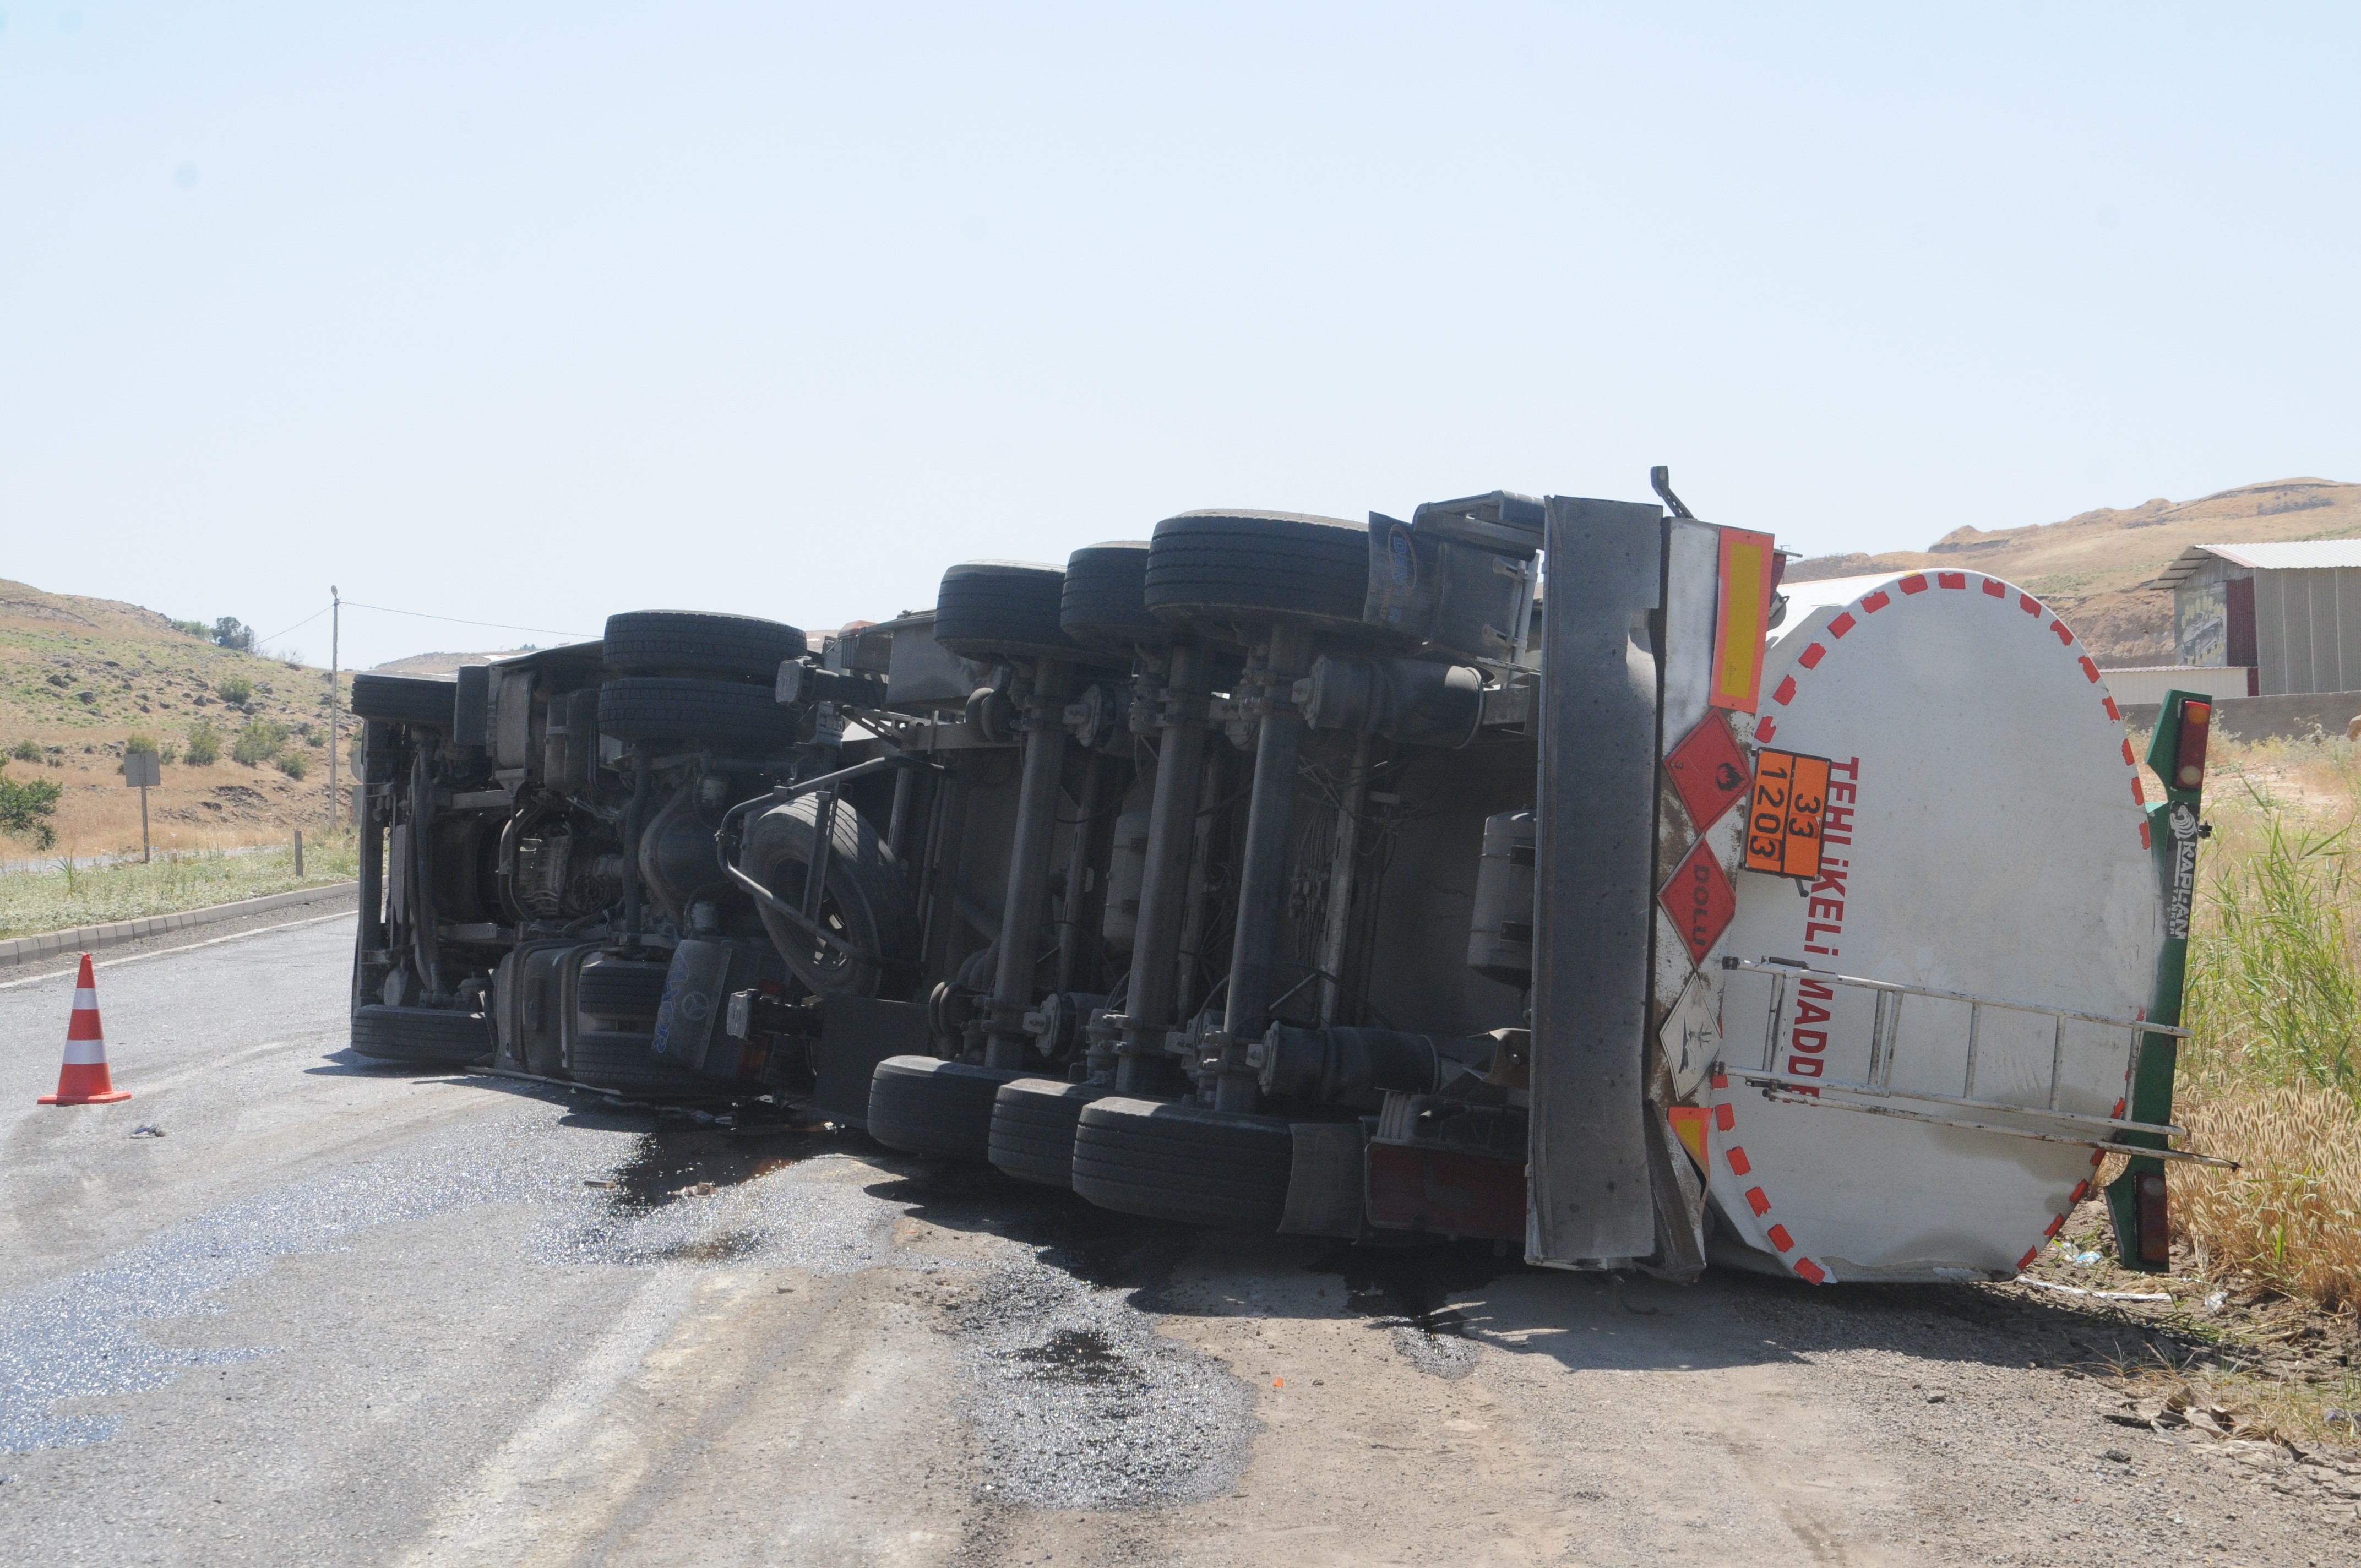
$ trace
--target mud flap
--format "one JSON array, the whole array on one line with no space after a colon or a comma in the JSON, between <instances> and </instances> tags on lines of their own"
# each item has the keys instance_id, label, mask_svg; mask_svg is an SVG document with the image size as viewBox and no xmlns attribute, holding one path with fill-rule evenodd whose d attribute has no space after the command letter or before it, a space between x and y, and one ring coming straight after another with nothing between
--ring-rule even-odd
<instances>
[{"instance_id":1,"label":"mud flap","mask_svg":"<svg viewBox=\"0 0 2361 1568\"><path fill-rule=\"evenodd\" d=\"M672 956L653 1031L652 1054L680 1068L725 1082L758 1075L760 1060L747 1061L748 1046L724 1033L720 1026L730 992L750 985L768 968L749 946L708 939L684 939Z\"/></svg>"},{"instance_id":2,"label":"mud flap","mask_svg":"<svg viewBox=\"0 0 2361 1568\"><path fill-rule=\"evenodd\" d=\"M1291 1127L1293 1155L1285 1208L1278 1227L1280 1234L1358 1238L1365 1232L1363 1168L1366 1135L1362 1122L1294 1124Z\"/></svg>"},{"instance_id":3,"label":"mud flap","mask_svg":"<svg viewBox=\"0 0 2361 1568\"><path fill-rule=\"evenodd\" d=\"M1656 1254L1659 1243L1644 1090L1658 766L1658 674L1649 622L1660 602L1665 541L1658 506L1552 497L1546 506L1547 586L1539 778L1527 1255L1532 1262L1576 1266L1619 1266Z\"/></svg>"},{"instance_id":4,"label":"mud flap","mask_svg":"<svg viewBox=\"0 0 2361 1568\"><path fill-rule=\"evenodd\" d=\"M932 1055L932 1037L924 1003L833 995L826 1000L820 1041L814 1054L816 1085L810 1104L833 1119L865 1128L872 1079L879 1062L895 1055Z\"/></svg>"}]
</instances>

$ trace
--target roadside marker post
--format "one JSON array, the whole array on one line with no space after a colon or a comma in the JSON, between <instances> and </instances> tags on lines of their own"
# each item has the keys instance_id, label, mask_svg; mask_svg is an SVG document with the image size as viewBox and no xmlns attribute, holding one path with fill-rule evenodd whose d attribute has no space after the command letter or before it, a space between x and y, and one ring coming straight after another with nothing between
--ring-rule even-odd
<instances>
[{"instance_id":1,"label":"roadside marker post","mask_svg":"<svg viewBox=\"0 0 2361 1568\"><path fill-rule=\"evenodd\" d=\"M125 754L123 768L126 785L139 788L142 828L143 864L150 861L149 829L147 790L149 786L160 784L159 758L155 751L128 751Z\"/></svg>"}]
</instances>

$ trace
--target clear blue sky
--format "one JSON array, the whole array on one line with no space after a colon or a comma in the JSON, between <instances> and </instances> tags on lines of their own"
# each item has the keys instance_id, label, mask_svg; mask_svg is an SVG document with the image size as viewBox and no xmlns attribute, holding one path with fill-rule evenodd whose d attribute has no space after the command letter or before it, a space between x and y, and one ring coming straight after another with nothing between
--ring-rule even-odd
<instances>
[{"instance_id":1,"label":"clear blue sky","mask_svg":"<svg viewBox=\"0 0 2361 1568\"><path fill-rule=\"evenodd\" d=\"M713 607L826 625L928 603L942 565L972 556L1049 559L1194 506L1241 505L1360 515L1488 488L1642 498L1659 461L1703 516L1770 530L1806 552L1918 545L1962 523L2003 527L2301 473L2361 479L2356 396L2361 11L2353 7L1224 5L20 5L0 7L0 576L276 630L323 604L329 582L369 603L590 633L618 608ZM518 638L358 612L346 618L347 663ZM324 660L323 622L286 640Z\"/></svg>"}]
</instances>

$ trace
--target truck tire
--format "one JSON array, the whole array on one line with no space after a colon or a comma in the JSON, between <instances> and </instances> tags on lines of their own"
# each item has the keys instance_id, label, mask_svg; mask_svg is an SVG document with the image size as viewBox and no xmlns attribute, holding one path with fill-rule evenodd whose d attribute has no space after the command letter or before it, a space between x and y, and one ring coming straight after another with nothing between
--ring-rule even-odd
<instances>
[{"instance_id":1,"label":"truck tire","mask_svg":"<svg viewBox=\"0 0 2361 1568\"><path fill-rule=\"evenodd\" d=\"M598 732L622 740L705 743L717 746L751 748L766 755L793 744L796 737L796 714L775 702L769 687L721 681L654 676L630 676L608 682L599 689Z\"/></svg>"},{"instance_id":2,"label":"truck tire","mask_svg":"<svg viewBox=\"0 0 2361 1568\"><path fill-rule=\"evenodd\" d=\"M667 975L666 965L604 960L583 965L576 982L576 1011L594 1017L653 1021L658 1014Z\"/></svg>"},{"instance_id":3,"label":"truck tire","mask_svg":"<svg viewBox=\"0 0 2361 1568\"><path fill-rule=\"evenodd\" d=\"M1170 621L1287 622L1333 630L1368 631L1363 614L1367 590L1369 540L1366 526L1303 514L1247 511L1202 511L1169 518L1156 527L1145 575L1144 601L1153 613Z\"/></svg>"},{"instance_id":4,"label":"truck tire","mask_svg":"<svg viewBox=\"0 0 2361 1568\"><path fill-rule=\"evenodd\" d=\"M877 1142L905 1152L979 1162L986 1161L996 1092L1006 1081L1025 1076L1019 1072L908 1055L885 1058L873 1071L867 1114L867 1131Z\"/></svg>"},{"instance_id":5,"label":"truck tire","mask_svg":"<svg viewBox=\"0 0 2361 1568\"><path fill-rule=\"evenodd\" d=\"M1284 1212L1292 1161L1291 1127L1282 1119L1216 1112L1192 1104L1107 1096L1084 1106L1078 1120L1072 1165L1072 1190L1098 1207L1146 1217L1258 1232L1275 1232Z\"/></svg>"},{"instance_id":6,"label":"truck tire","mask_svg":"<svg viewBox=\"0 0 2361 1568\"><path fill-rule=\"evenodd\" d=\"M586 1086L630 1094L704 1099L715 1098L715 1086L709 1081L653 1057L652 1033L599 1030L580 1032L572 1043L566 1066L568 1076Z\"/></svg>"},{"instance_id":7,"label":"truck tire","mask_svg":"<svg viewBox=\"0 0 2361 1568\"><path fill-rule=\"evenodd\" d=\"M1062 1189L1070 1189L1076 1125L1083 1107L1113 1091L1104 1086L1029 1077L1015 1079L999 1086L989 1127L988 1152L989 1162L1011 1177Z\"/></svg>"},{"instance_id":8,"label":"truck tire","mask_svg":"<svg viewBox=\"0 0 2361 1568\"><path fill-rule=\"evenodd\" d=\"M796 627L761 618L715 613L672 611L637 611L609 615L605 624L601 655L607 670L619 674L686 675L773 685L780 663L803 656L808 649L805 633Z\"/></svg>"},{"instance_id":9,"label":"truck tire","mask_svg":"<svg viewBox=\"0 0 2361 1568\"><path fill-rule=\"evenodd\" d=\"M1111 542L1077 549L1068 559L1061 598L1060 625L1068 636L1085 646L1114 651L1138 645L1163 646L1171 642L1171 629L1148 609L1145 598L1146 574L1150 547L1146 542Z\"/></svg>"},{"instance_id":10,"label":"truck tire","mask_svg":"<svg viewBox=\"0 0 2361 1568\"><path fill-rule=\"evenodd\" d=\"M873 826L847 801L840 799L833 816L831 847L819 918L840 939L879 962L840 954L815 941L778 912L758 902L757 910L774 946L805 986L820 994L873 997L890 992L905 983L919 941L916 905L899 867ZM739 861L741 869L783 900L799 908L818 838L818 800L807 795L763 811L747 831Z\"/></svg>"},{"instance_id":11,"label":"truck tire","mask_svg":"<svg viewBox=\"0 0 2361 1568\"><path fill-rule=\"evenodd\" d=\"M350 711L360 718L433 727L447 732L454 729L456 683L423 677L363 673L352 678Z\"/></svg>"},{"instance_id":12,"label":"truck tire","mask_svg":"<svg viewBox=\"0 0 2361 1568\"><path fill-rule=\"evenodd\" d=\"M1064 575L1058 567L1032 564L988 561L956 564L944 574L939 590L934 634L939 644L961 656L981 659L1014 656L1079 660L1086 651L1065 633L1060 623Z\"/></svg>"},{"instance_id":13,"label":"truck tire","mask_svg":"<svg viewBox=\"0 0 2361 1568\"><path fill-rule=\"evenodd\" d=\"M350 1046L356 1053L377 1060L456 1064L469 1064L491 1054L493 1038L489 1019L481 1014L435 1008L371 1004L356 1007L351 1015Z\"/></svg>"}]
</instances>

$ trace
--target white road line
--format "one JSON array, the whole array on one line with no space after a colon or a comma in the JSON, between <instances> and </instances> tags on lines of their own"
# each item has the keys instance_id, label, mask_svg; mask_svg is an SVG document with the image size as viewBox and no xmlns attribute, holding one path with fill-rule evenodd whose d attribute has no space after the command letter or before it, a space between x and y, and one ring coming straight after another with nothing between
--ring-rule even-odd
<instances>
[{"instance_id":1,"label":"white road line","mask_svg":"<svg viewBox=\"0 0 2361 1568\"><path fill-rule=\"evenodd\" d=\"M292 928L340 919L357 919L357 913L347 912L264 927L172 948L105 959L93 959L93 970L104 970ZM0 990L13 989L50 980L79 975L79 961L71 967L35 976L0 982Z\"/></svg>"},{"instance_id":2,"label":"white road line","mask_svg":"<svg viewBox=\"0 0 2361 1568\"><path fill-rule=\"evenodd\" d=\"M402 1568L424 1568L431 1564L577 1561L577 1541L556 1542L557 1551L536 1551L545 1531L566 1531L568 1494L579 1508L604 1479L610 1492L607 1511L645 1468L648 1455L637 1448L630 1426L612 1418L609 1403L664 1342L698 1287L701 1270L664 1266L655 1269L576 1368L572 1378L547 1397L463 1486L451 1486L435 1523L402 1560Z\"/></svg>"},{"instance_id":3,"label":"white road line","mask_svg":"<svg viewBox=\"0 0 2361 1568\"><path fill-rule=\"evenodd\" d=\"M273 1053L302 1048L309 1046L329 1050L342 1048L343 1034L337 1030L312 1036L269 1042L210 1059L179 1071L121 1085L153 1096L184 1080L212 1074L227 1066Z\"/></svg>"}]
</instances>

